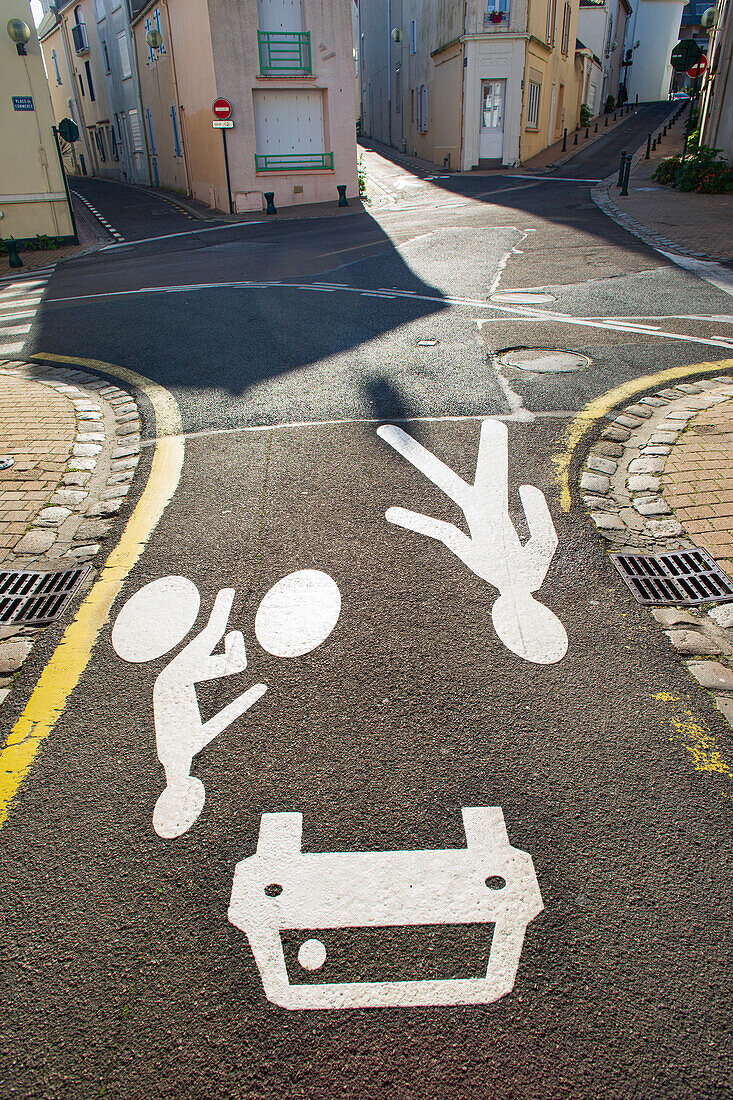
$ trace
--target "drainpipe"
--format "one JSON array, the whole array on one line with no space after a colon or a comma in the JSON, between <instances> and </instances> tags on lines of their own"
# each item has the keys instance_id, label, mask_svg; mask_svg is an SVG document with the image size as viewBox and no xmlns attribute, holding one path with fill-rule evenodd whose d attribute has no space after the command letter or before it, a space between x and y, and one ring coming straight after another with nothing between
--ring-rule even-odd
<instances>
[{"instance_id":1,"label":"drainpipe","mask_svg":"<svg viewBox=\"0 0 733 1100\"><path fill-rule=\"evenodd\" d=\"M86 161L90 174L94 175L94 164L87 141L87 131L81 104L77 96L75 73L70 60L69 48L66 35L66 24L60 11L57 15L57 19L61 34L61 38L71 91L72 98L79 122L80 135L86 156Z\"/></svg>"},{"instance_id":2,"label":"drainpipe","mask_svg":"<svg viewBox=\"0 0 733 1100\"><path fill-rule=\"evenodd\" d=\"M388 117L388 145L392 147L392 113L391 90L391 0L387 0L387 95Z\"/></svg>"},{"instance_id":3,"label":"drainpipe","mask_svg":"<svg viewBox=\"0 0 733 1100\"><path fill-rule=\"evenodd\" d=\"M191 177L188 159L187 140L184 129L182 117L183 111L178 88L177 73L175 61L175 53L173 43L173 25L170 16L169 8L167 0L163 0L166 11L166 19L169 31L170 47L170 53L176 102L179 110L179 118L181 118L181 138L183 146L183 155L184 169L186 180L187 194L190 198L193 194L191 186Z\"/></svg>"},{"instance_id":4,"label":"drainpipe","mask_svg":"<svg viewBox=\"0 0 733 1100\"><path fill-rule=\"evenodd\" d=\"M464 123L465 125L464 110L467 73L467 68L465 64L466 58L466 44L465 37L461 43L461 61L462 69L461 92L459 119L459 144L458 171L464 171L463 163L465 144ZM468 0L464 0L463 22L464 28L464 35L468 34Z\"/></svg>"},{"instance_id":5,"label":"drainpipe","mask_svg":"<svg viewBox=\"0 0 733 1100\"><path fill-rule=\"evenodd\" d=\"M359 106L361 129L361 135L364 136L364 105L363 82L363 50L364 44L361 29L361 24L360 1L356 0L357 6L357 30L358 52L359 78Z\"/></svg>"}]
</instances>

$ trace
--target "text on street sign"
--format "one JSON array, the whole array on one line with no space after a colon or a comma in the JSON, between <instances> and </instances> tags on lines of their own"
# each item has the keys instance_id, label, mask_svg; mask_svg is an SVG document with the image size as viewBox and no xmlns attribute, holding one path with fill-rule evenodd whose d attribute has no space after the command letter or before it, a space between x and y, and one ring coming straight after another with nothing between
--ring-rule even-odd
<instances>
[{"instance_id":1,"label":"text on street sign","mask_svg":"<svg viewBox=\"0 0 733 1100\"><path fill-rule=\"evenodd\" d=\"M233 128L234 124L232 120L222 119L213 119L212 124L213 128L222 129L226 129Z\"/></svg>"}]
</instances>

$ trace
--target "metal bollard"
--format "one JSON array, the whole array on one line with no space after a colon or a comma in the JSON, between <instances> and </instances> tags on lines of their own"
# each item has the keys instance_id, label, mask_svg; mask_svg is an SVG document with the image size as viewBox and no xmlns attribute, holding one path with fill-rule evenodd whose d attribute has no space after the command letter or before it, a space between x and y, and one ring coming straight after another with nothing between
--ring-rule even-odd
<instances>
[{"instance_id":1,"label":"metal bollard","mask_svg":"<svg viewBox=\"0 0 733 1100\"><path fill-rule=\"evenodd\" d=\"M578 142L578 131L577 128L574 134L574 139L573 143L576 147L577 146Z\"/></svg>"},{"instance_id":2,"label":"metal bollard","mask_svg":"<svg viewBox=\"0 0 733 1100\"><path fill-rule=\"evenodd\" d=\"M274 192L267 192L263 194L267 204L266 211L266 215L273 215L277 214L277 210L274 203Z\"/></svg>"},{"instance_id":3,"label":"metal bollard","mask_svg":"<svg viewBox=\"0 0 733 1100\"><path fill-rule=\"evenodd\" d=\"M605 117L604 127L607 127L608 125L608 114L606 114Z\"/></svg>"},{"instance_id":4,"label":"metal bollard","mask_svg":"<svg viewBox=\"0 0 733 1100\"><path fill-rule=\"evenodd\" d=\"M662 136L665 137L667 136L667 127L666 125L663 127Z\"/></svg>"},{"instance_id":5,"label":"metal bollard","mask_svg":"<svg viewBox=\"0 0 733 1100\"><path fill-rule=\"evenodd\" d=\"M622 187L620 192L621 196L628 196L628 188L632 159L632 155L628 154L626 158L626 163L623 175Z\"/></svg>"},{"instance_id":6,"label":"metal bollard","mask_svg":"<svg viewBox=\"0 0 733 1100\"><path fill-rule=\"evenodd\" d=\"M645 155L645 159L650 159L650 156L652 144L652 137L651 132L649 135L648 133L647 146Z\"/></svg>"},{"instance_id":7,"label":"metal bollard","mask_svg":"<svg viewBox=\"0 0 733 1100\"><path fill-rule=\"evenodd\" d=\"M655 151L657 146L657 142L656 137L653 139L652 146L652 151Z\"/></svg>"},{"instance_id":8,"label":"metal bollard","mask_svg":"<svg viewBox=\"0 0 733 1100\"><path fill-rule=\"evenodd\" d=\"M614 122L617 121L617 112L614 112Z\"/></svg>"},{"instance_id":9,"label":"metal bollard","mask_svg":"<svg viewBox=\"0 0 733 1100\"><path fill-rule=\"evenodd\" d=\"M589 137L589 127L586 127L585 137L586 141Z\"/></svg>"},{"instance_id":10,"label":"metal bollard","mask_svg":"<svg viewBox=\"0 0 733 1100\"><path fill-rule=\"evenodd\" d=\"M566 151L567 147L567 135L568 131L565 127L563 134L563 139L562 152Z\"/></svg>"},{"instance_id":11,"label":"metal bollard","mask_svg":"<svg viewBox=\"0 0 733 1100\"><path fill-rule=\"evenodd\" d=\"M618 187L621 187L625 168L626 150L623 150L620 155L620 161L618 177L617 184Z\"/></svg>"},{"instance_id":12,"label":"metal bollard","mask_svg":"<svg viewBox=\"0 0 733 1100\"><path fill-rule=\"evenodd\" d=\"M19 254L19 242L11 238L7 240L3 241L8 253L9 267L14 268L24 266L23 262Z\"/></svg>"},{"instance_id":13,"label":"metal bollard","mask_svg":"<svg viewBox=\"0 0 733 1100\"><path fill-rule=\"evenodd\" d=\"M595 122L594 130L594 134L597 134L598 132L598 121Z\"/></svg>"},{"instance_id":14,"label":"metal bollard","mask_svg":"<svg viewBox=\"0 0 733 1100\"><path fill-rule=\"evenodd\" d=\"M337 185L337 191L339 196L338 203L338 207L348 206L349 204L346 198L346 193L347 185Z\"/></svg>"}]
</instances>

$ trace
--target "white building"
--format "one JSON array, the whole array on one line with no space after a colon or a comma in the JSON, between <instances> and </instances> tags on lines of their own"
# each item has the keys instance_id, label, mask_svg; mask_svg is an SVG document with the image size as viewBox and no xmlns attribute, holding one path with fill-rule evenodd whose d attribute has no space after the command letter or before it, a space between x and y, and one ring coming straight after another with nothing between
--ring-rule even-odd
<instances>
[{"instance_id":1,"label":"white building","mask_svg":"<svg viewBox=\"0 0 733 1100\"><path fill-rule=\"evenodd\" d=\"M633 62L629 70L628 92L631 102L637 96L640 103L667 99L671 86L673 71L670 59L672 51L679 38L682 14L686 0L637 0L627 26L625 48L632 51Z\"/></svg>"}]
</instances>

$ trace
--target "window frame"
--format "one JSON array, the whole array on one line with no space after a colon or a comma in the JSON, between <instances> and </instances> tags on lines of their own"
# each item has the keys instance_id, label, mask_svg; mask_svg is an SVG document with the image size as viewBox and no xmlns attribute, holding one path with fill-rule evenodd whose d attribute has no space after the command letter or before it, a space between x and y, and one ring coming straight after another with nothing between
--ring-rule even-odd
<instances>
[{"instance_id":1,"label":"window frame","mask_svg":"<svg viewBox=\"0 0 733 1100\"><path fill-rule=\"evenodd\" d=\"M539 116L542 84L530 79L529 78L528 83L527 108L525 129L532 130L539 130Z\"/></svg>"}]
</instances>

